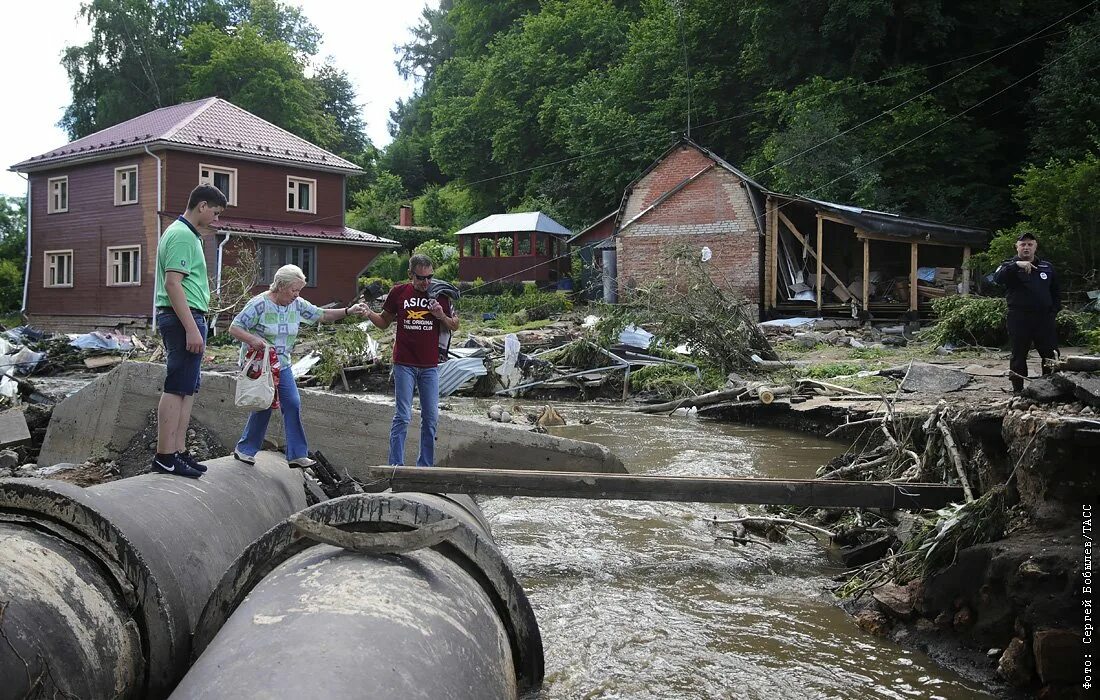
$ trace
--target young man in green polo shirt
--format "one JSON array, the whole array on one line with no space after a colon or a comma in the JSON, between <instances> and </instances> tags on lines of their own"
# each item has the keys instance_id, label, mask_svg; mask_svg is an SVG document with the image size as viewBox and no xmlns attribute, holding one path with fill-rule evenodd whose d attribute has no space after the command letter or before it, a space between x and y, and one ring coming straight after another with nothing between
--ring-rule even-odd
<instances>
[{"instance_id":1,"label":"young man in green polo shirt","mask_svg":"<svg viewBox=\"0 0 1100 700\"><path fill-rule=\"evenodd\" d=\"M210 291L200 230L214 223L227 205L226 196L213 185L200 185L191 192L186 211L164 231L158 244L155 286L156 326L165 344L167 369L165 383L158 407L158 429L157 452L152 463L152 471L197 478L207 469L187 452L186 437L195 394L198 390L207 329L205 315L209 311Z\"/></svg>"}]
</instances>

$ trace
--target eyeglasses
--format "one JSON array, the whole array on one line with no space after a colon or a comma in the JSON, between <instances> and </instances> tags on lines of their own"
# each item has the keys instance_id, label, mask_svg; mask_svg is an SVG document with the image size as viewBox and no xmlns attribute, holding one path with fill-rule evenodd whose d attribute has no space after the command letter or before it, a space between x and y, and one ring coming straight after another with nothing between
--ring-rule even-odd
<instances>
[{"instance_id":1,"label":"eyeglasses","mask_svg":"<svg viewBox=\"0 0 1100 700\"><path fill-rule=\"evenodd\" d=\"M434 276L434 274L422 275L413 273L415 278L420 281L426 281L431 280Z\"/></svg>"}]
</instances>

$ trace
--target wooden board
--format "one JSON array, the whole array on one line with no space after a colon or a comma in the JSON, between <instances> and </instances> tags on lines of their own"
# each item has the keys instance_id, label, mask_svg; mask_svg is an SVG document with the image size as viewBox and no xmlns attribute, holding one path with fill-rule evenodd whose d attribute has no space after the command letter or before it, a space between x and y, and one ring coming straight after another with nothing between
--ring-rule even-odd
<instances>
[{"instance_id":1,"label":"wooden board","mask_svg":"<svg viewBox=\"0 0 1100 700\"><path fill-rule=\"evenodd\" d=\"M818 480L787 480L720 477L683 477L525 470L474 469L431 467L356 466L347 468L351 476L379 490L410 491L518 496L689 502L791 505L814 507L851 507L897 509L938 509L950 503L963 501L962 488L937 484Z\"/></svg>"},{"instance_id":2,"label":"wooden board","mask_svg":"<svg viewBox=\"0 0 1100 700\"><path fill-rule=\"evenodd\" d=\"M31 437L22 410L12 409L0 413L0 447L20 445L30 442Z\"/></svg>"}]
</instances>

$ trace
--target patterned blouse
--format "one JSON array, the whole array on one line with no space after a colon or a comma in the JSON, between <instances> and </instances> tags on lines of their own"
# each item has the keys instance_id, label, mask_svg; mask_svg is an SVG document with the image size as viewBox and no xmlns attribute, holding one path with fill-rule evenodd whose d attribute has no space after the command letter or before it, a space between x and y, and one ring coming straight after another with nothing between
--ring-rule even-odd
<instances>
[{"instance_id":1,"label":"patterned blouse","mask_svg":"<svg viewBox=\"0 0 1100 700\"><path fill-rule=\"evenodd\" d=\"M289 367L291 363L290 353L296 342L301 323L317 324L323 316L323 310L300 297L285 306L279 306L270 299L266 291L250 299L233 320L231 324L261 337L274 348L283 367ZM244 346L242 346L242 362L244 353Z\"/></svg>"}]
</instances>

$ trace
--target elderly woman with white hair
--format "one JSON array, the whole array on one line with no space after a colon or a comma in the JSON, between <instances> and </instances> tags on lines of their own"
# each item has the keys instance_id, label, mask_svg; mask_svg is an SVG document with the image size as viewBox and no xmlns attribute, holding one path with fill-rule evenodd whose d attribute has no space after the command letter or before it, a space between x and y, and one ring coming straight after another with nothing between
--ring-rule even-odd
<instances>
[{"instance_id":1,"label":"elderly woman with white hair","mask_svg":"<svg viewBox=\"0 0 1100 700\"><path fill-rule=\"evenodd\" d=\"M278 404L283 416L286 441L286 457L291 467L310 467L316 463L308 455L308 448L300 411L300 396L291 371L291 351L297 339L300 325L336 321L353 314L363 314L366 309L364 303L345 308L322 309L299 296L306 283L304 272L296 265L285 265L277 270L268 291L251 298L233 320L229 330L231 336L261 354L266 343L274 348L279 360ZM262 448L272 409L251 412L243 433L234 450L234 458L254 465L256 453Z\"/></svg>"}]
</instances>

